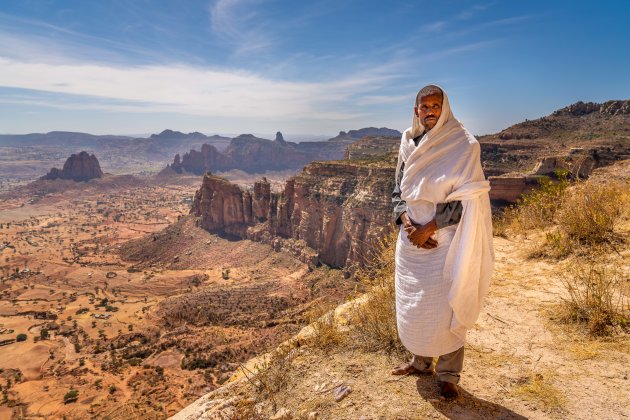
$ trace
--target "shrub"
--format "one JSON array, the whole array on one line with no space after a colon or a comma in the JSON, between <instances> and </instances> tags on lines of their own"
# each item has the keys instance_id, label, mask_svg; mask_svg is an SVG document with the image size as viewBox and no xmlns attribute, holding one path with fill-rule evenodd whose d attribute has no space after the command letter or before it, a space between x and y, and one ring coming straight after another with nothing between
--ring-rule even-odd
<instances>
[{"instance_id":1,"label":"shrub","mask_svg":"<svg viewBox=\"0 0 630 420\"><path fill-rule=\"evenodd\" d=\"M573 322L584 323L588 326L590 333L594 335L606 335L620 330L630 330L630 277L622 265L617 262L599 261L590 260L585 262L575 261L565 273L563 281L569 296L565 301L565 305L568 311L568 319Z\"/></svg>"},{"instance_id":2,"label":"shrub","mask_svg":"<svg viewBox=\"0 0 630 420\"><path fill-rule=\"evenodd\" d=\"M26 341L27 337L27 335L23 333L21 333L16 336L16 341L19 342Z\"/></svg>"},{"instance_id":3,"label":"shrub","mask_svg":"<svg viewBox=\"0 0 630 420\"><path fill-rule=\"evenodd\" d=\"M77 391L79 390L71 389L64 395L64 404L72 403L77 401L79 392Z\"/></svg>"},{"instance_id":4,"label":"shrub","mask_svg":"<svg viewBox=\"0 0 630 420\"><path fill-rule=\"evenodd\" d=\"M556 175L557 181L548 177L540 177L538 180L539 187L534 189L523 195L517 206L507 210L506 216L510 222L510 226L513 230L532 229L544 229L554 224L556 214L561 207L566 190L569 185L566 171L557 171Z\"/></svg>"},{"instance_id":5,"label":"shrub","mask_svg":"<svg viewBox=\"0 0 630 420\"><path fill-rule=\"evenodd\" d=\"M615 239L615 226L622 214L625 207L629 204L627 188L623 188L619 183L598 184L593 182L586 182L572 190L567 196L558 217L559 227L565 237L575 243L590 246L605 243L612 243Z\"/></svg>"}]
</instances>

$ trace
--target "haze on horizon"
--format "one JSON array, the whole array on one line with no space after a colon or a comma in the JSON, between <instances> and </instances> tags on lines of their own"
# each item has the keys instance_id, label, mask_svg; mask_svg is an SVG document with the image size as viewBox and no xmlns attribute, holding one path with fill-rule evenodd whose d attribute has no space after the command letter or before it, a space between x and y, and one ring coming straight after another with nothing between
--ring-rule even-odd
<instances>
[{"instance_id":1,"label":"haze on horizon","mask_svg":"<svg viewBox=\"0 0 630 420\"><path fill-rule=\"evenodd\" d=\"M193 1L182 3L138 1L37 1L0 3L0 133L28 133L58 130L108 134L156 133L168 128L185 132L200 131L206 134L245 133L303 133L335 135L338 131L373 126L404 130L409 124L415 92L426 83L441 83L452 99L455 115L476 134L492 133L527 118L537 118L579 100L599 102L630 97L629 55L625 53L630 37L627 21L630 4L608 0L596 4L584 1L472 2L460 0L439 3L317 0L307 3L286 1L242 0Z\"/></svg>"}]
</instances>

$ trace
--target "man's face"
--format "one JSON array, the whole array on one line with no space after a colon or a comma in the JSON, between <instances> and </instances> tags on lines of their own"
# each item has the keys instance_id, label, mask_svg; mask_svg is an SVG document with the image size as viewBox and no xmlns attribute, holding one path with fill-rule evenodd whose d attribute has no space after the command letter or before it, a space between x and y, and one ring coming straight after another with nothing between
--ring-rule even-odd
<instances>
[{"instance_id":1,"label":"man's face","mask_svg":"<svg viewBox=\"0 0 630 420\"><path fill-rule=\"evenodd\" d=\"M438 94L433 94L422 97L416 107L413 108L416 115L420 120L422 124L426 127L427 131L432 129L436 124L442 112L442 95Z\"/></svg>"}]
</instances>

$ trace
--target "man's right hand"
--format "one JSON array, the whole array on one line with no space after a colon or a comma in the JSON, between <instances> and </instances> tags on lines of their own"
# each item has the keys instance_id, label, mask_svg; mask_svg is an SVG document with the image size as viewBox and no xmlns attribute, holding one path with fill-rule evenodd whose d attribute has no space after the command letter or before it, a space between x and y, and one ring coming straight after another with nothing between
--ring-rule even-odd
<instances>
[{"instance_id":1,"label":"man's right hand","mask_svg":"<svg viewBox=\"0 0 630 420\"><path fill-rule=\"evenodd\" d=\"M424 225L418 224L412 221L405 211L400 217L406 234L410 242L415 246L419 248L432 249L437 247L437 241L430 236L437 230L435 219Z\"/></svg>"}]
</instances>

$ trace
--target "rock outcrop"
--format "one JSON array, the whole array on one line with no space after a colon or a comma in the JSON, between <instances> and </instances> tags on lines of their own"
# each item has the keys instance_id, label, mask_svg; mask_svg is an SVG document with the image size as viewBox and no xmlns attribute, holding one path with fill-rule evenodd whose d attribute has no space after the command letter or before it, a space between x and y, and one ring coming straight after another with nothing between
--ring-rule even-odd
<instances>
[{"instance_id":1,"label":"rock outcrop","mask_svg":"<svg viewBox=\"0 0 630 420\"><path fill-rule=\"evenodd\" d=\"M328 141L332 142L336 142L340 141L342 142L350 140L352 142L360 139L364 137L397 137L399 140L402 134L402 133L396 130L391 129L384 127L379 128L373 127L369 127L356 130L351 130L347 132L341 130L337 136L328 140Z\"/></svg>"},{"instance_id":2,"label":"rock outcrop","mask_svg":"<svg viewBox=\"0 0 630 420\"><path fill-rule=\"evenodd\" d=\"M401 134L397 131L385 128L367 128L345 132L341 132L340 135L327 141L294 143L286 141L281 132L276 133L275 141L256 137L250 134L243 134L232 139L228 147L222 152L210 144L205 144L201 147L201 151L192 150L184 155L179 161L177 156L169 167L179 173L184 171L200 175L208 171L214 172L238 169L251 173L260 173L269 170L299 169L308 163L318 160L333 160L342 159L347 146L366 135L374 135L382 137L386 135L397 135L399 140Z\"/></svg>"},{"instance_id":3,"label":"rock outcrop","mask_svg":"<svg viewBox=\"0 0 630 420\"><path fill-rule=\"evenodd\" d=\"M376 137L372 136L368 136L349 145L344 154L344 158L352 160L361 159L366 159L393 154L398 152L400 144L400 137L388 137L380 136Z\"/></svg>"},{"instance_id":4,"label":"rock outcrop","mask_svg":"<svg viewBox=\"0 0 630 420\"><path fill-rule=\"evenodd\" d=\"M278 249L285 248L310 264L324 263L334 267L345 267L362 262L384 231L391 227L390 193L393 188L393 166L363 165L346 161L312 162L297 176L287 181L283 193L272 193L269 183L264 179L254 185L253 191L245 191L223 179L207 173L204 177L201 188L196 192L190 213L198 217L198 222L204 229L223 232L240 237L271 243Z\"/></svg>"},{"instance_id":5,"label":"rock outcrop","mask_svg":"<svg viewBox=\"0 0 630 420\"><path fill-rule=\"evenodd\" d=\"M78 154L73 154L68 158L64 164L63 169L53 168L50 170L48 174L41 178L50 180L59 179L65 179L77 181L87 181L94 178L101 178L103 174L98 160L94 154L90 154L85 151L83 151Z\"/></svg>"}]
</instances>

